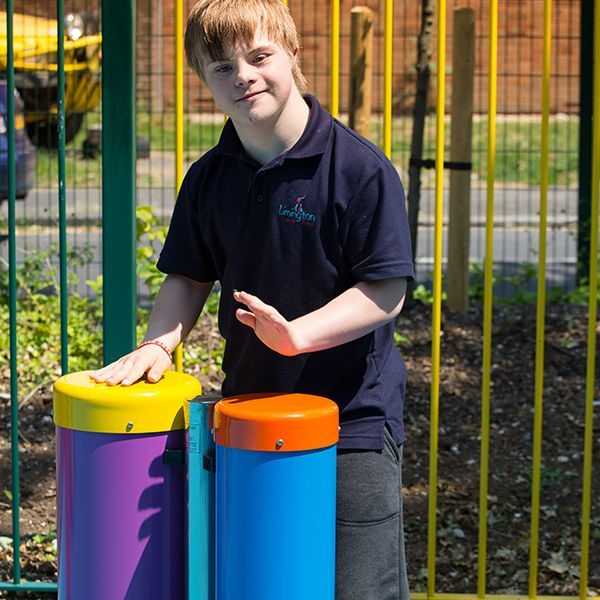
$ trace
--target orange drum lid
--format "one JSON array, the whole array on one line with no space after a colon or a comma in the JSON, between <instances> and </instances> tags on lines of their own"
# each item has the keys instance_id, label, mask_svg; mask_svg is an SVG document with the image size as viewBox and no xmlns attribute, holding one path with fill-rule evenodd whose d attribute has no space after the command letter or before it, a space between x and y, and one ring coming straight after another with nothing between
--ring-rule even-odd
<instances>
[{"instance_id":1,"label":"orange drum lid","mask_svg":"<svg viewBox=\"0 0 600 600\"><path fill-rule=\"evenodd\" d=\"M223 446L239 449L262 451L301 451L324 448L336 444L339 438L338 415L338 407L334 402L322 397L304 394L268 393L270 394L250 394L226 398L216 404L214 418L215 442Z\"/></svg>"}]
</instances>

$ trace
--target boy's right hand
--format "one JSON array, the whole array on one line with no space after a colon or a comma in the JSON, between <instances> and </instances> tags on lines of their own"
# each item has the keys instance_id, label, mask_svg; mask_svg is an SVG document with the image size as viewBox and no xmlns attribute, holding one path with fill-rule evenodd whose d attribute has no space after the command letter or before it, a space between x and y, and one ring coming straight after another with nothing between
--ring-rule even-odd
<instances>
[{"instance_id":1,"label":"boy's right hand","mask_svg":"<svg viewBox=\"0 0 600 600\"><path fill-rule=\"evenodd\" d=\"M90 373L91 378L98 383L105 383L109 385L119 385L128 386L134 383L147 374L147 381L154 382L159 381L165 371L171 367L171 361L165 351L158 346L149 344L137 349L106 366Z\"/></svg>"}]
</instances>

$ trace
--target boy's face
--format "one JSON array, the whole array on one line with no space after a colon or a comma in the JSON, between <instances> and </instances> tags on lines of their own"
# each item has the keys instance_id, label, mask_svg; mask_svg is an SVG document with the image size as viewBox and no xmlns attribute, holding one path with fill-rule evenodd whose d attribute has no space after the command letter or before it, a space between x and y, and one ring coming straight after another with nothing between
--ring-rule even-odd
<instances>
[{"instance_id":1,"label":"boy's face","mask_svg":"<svg viewBox=\"0 0 600 600\"><path fill-rule=\"evenodd\" d=\"M231 118L233 122L241 125L258 124L266 124L280 114L296 85L292 73L293 57L265 34L258 30L252 42L242 42L226 51L226 60L214 61L210 58L205 59L203 71L204 80L211 92L218 107Z\"/></svg>"}]
</instances>

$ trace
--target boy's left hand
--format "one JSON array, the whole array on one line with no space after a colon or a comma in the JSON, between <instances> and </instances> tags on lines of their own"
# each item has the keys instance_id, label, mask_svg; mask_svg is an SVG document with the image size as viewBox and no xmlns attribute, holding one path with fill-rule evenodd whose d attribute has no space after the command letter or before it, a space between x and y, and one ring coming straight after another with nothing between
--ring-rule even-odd
<instances>
[{"instance_id":1,"label":"boy's left hand","mask_svg":"<svg viewBox=\"0 0 600 600\"><path fill-rule=\"evenodd\" d=\"M322 307L289 321L284 318L274 307L266 304L257 297L245 292L235 291L233 295L235 301L245 305L247 310L237 308L236 317L240 322L253 329L257 337L271 349L285 356L292 356L329 349L355 340L392 321L399 313L402 307L406 290L406 278L399 277L385 280L366 282L362 281L338 295Z\"/></svg>"},{"instance_id":2,"label":"boy's left hand","mask_svg":"<svg viewBox=\"0 0 600 600\"><path fill-rule=\"evenodd\" d=\"M242 291L235 291L233 295L235 301L245 305L250 310L236 309L236 318L245 325L252 328L259 339L272 350L286 356L294 356L300 353L300 343L299 334L294 328L292 323L284 318L275 308L265 303L257 297Z\"/></svg>"}]
</instances>

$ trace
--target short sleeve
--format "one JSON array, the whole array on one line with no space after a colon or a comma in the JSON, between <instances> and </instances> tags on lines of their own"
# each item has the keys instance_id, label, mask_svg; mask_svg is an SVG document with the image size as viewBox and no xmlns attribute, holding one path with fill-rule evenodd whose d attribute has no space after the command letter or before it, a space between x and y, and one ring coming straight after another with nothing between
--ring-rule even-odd
<instances>
[{"instance_id":1,"label":"short sleeve","mask_svg":"<svg viewBox=\"0 0 600 600\"><path fill-rule=\"evenodd\" d=\"M378 167L368 178L365 184L358 189L350 204L341 224L342 243L349 268L355 281L372 281L400 277L414 278L414 269L404 190L398 174L392 164L382 161Z\"/></svg>"},{"instance_id":2,"label":"short sleeve","mask_svg":"<svg viewBox=\"0 0 600 600\"><path fill-rule=\"evenodd\" d=\"M183 275L200 282L211 282L218 279L212 256L203 239L200 212L201 196L199 183L202 177L203 160L201 159L190 168L183 181L173 213L164 245L157 263L157 269L166 274L172 274Z\"/></svg>"}]
</instances>

